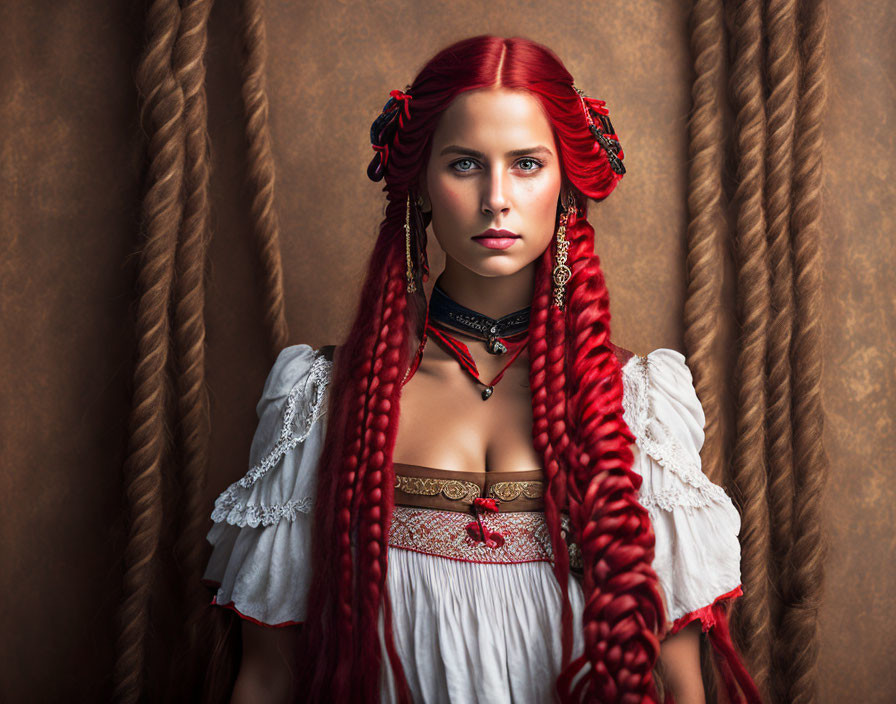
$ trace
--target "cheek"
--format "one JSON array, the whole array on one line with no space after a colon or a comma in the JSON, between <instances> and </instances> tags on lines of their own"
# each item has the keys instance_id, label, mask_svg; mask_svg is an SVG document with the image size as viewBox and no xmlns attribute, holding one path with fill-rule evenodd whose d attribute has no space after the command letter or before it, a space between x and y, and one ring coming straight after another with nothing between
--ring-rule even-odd
<instances>
[{"instance_id":1,"label":"cheek","mask_svg":"<svg viewBox=\"0 0 896 704\"><path fill-rule=\"evenodd\" d=\"M530 214L540 227L552 229L554 223L560 187L559 183L545 182L532 185L527 196L528 201L531 205Z\"/></svg>"},{"instance_id":2,"label":"cheek","mask_svg":"<svg viewBox=\"0 0 896 704\"><path fill-rule=\"evenodd\" d=\"M439 210L440 219L463 219L471 208L475 209L475 200L471 198L470 188L465 188L463 183L455 181L437 183L430 192L430 196L435 208Z\"/></svg>"}]
</instances>

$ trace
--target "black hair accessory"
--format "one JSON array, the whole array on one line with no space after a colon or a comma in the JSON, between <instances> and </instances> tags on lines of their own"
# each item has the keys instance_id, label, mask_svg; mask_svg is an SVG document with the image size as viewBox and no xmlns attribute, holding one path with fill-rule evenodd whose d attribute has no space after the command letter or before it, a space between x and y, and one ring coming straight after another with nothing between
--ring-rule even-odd
<instances>
[{"instance_id":1,"label":"black hair accessory","mask_svg":"<svg viewBox=\"0 0 896 704\"><path fill-rule=\"evenodd\" d=\"M596 140L606 152L609 163L614 172L620 175L624 174L626 170L622 162L624 155L622 148L608 115L605 105L605 101L587 97L583 90L573 87L580 99L585 114L589 129ZM600 129L595 123L595 118L600 124Z\"/></svg>"},{"instance_id":2,"label":"black hair accessory","mask_svg":"<svg viewBox=\"0 0 896 704\"><path fill-rule=\"evenodd\" d=\"M370 141L375 154L368 167L367 174L372 181L379 181L383 179L388 162L390 146L397 130L404 125L406 119L410 119L409 103L413 96L405 91L410 89L410 85L403 91L397 89L390 92L390 97L385 104L381 113L372 123L370 131Z\"/></svg>"}]
</instances>

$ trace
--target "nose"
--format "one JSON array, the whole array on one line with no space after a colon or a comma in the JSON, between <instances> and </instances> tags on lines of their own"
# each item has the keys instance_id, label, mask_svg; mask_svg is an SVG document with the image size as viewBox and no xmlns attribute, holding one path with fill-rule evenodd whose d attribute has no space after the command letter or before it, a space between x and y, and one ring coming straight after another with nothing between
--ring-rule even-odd
<instances>
[{"instance_id":1,"label":"nose","mask_svg":"<svg viewBox=\"0 0 896 704\"><path fill-rule=\"evenodd\" d=\"M508 179L501 169L492 169L489 178L484 180L481 209L484 214L489 215L493 217L498 214L505 215L509 212L509 200L506 191L508 187Z\"/></svg>"}]
</instances>

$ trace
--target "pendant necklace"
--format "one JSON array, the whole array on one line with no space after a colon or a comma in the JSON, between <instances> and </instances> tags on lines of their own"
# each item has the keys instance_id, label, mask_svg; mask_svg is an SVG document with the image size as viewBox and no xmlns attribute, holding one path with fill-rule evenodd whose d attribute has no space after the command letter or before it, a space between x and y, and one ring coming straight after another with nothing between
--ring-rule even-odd
<instances>
[{"instance_id":1,"label":"pendant necklace","mask_svg":"<svg viewBox=\"0 0 896 704\"><path fill-rule=\"evenodd\" d=\"M474 379L485 387L481 394L484 401L493 395L495 385L500 381L506 371L527 345L530 306L497 319L492 318L462 306L450 298L436 283L430 298L424 330L423 345L428 332L438 339L449 352ZM450 332L463 332L486 343L486 348L490 354L499 355L512 351L510 359L489 384L480 379L477 367L467 345L453 336Z\"/></svg>"},{"instance_id":2,"label":"pendant necklace","mask_svg":"<svg viewBox=\"0 0 896 704\"><path fill-rule=\"evenodd\" d=\"M530 312L530 306L496 319L492 318L462 306L449 297L436 281L431 295L429 305L429 319L437 322L444 328L453 328L487 342L486 347L490 355L504 354L508 349L505 338L515 337L528 331Z\"/></svg>"}]
</instances>

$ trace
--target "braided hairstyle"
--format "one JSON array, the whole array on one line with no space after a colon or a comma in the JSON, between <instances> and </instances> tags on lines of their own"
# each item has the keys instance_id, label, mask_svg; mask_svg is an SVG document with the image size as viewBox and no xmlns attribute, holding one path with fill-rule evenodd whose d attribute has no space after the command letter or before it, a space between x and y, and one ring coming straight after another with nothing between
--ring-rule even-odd
<instances>
[{"instance_id":1,"label":"braided hairstyle","mask_svg":"<svg viewBox=\"0 0 896 704\"><path fill-rule=\"evenodd\" d=\"M376 154L368 172L372 179L384 178L387 203L351 330L338 358L331 383L327 430L320 461L312 541L312 582L308 602L301 690L311 702L378 702L383 655L378 630L381 625L399 702L411 702L410 691L393 642L391 605L387 591L388 539L394 500L392 454L400 412L401 382L411 363L410 334L423 298L422 286L409 295L406 282L404 222L407 196L415 197L419 177L428 162L432 135L443 112L462 91L500 87L530 91L543 105L557 140L563 171L577 198L567 225L569 279L563 311L551 304L551 248L541 256L536 274L529 342L534 447L543 460L546 478L545 515L555 558L553 569L562 591L562 670L556 685L561 701L641 702L657 700L652 674L666 617L653 568L654 536L647 513L636 500L641 477L632 470L631 434L623 420L621 368L609 341L609 300L598 257L593 253L594 231L587 219L587 197L598 201L608 196L621 176L621 153L603 103L576 92L572 77L552 51L530 40L481 35L447 47L428 62L405 93L397 90L371 134ZM569 510L575 541L581 546L584 564L584 654L572 660L572 612L568 596L569 554L560 530L560 510ZM596 117L603 141L592 132Z\"/></svg>"}]
</instances>

